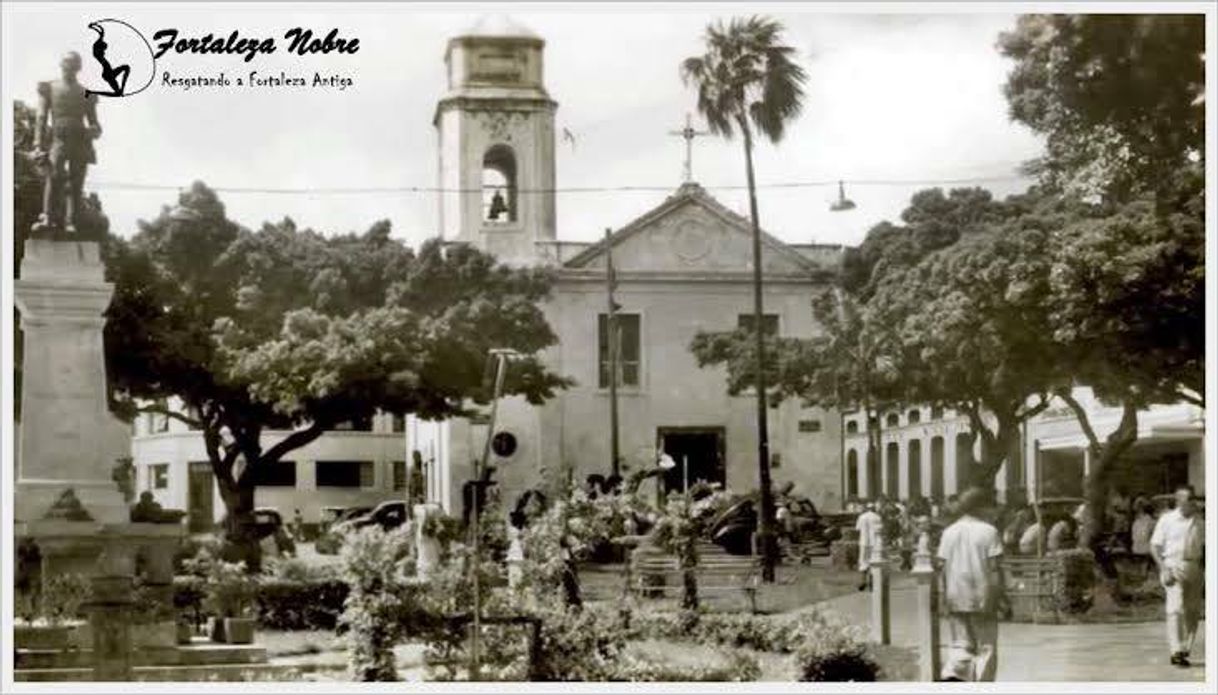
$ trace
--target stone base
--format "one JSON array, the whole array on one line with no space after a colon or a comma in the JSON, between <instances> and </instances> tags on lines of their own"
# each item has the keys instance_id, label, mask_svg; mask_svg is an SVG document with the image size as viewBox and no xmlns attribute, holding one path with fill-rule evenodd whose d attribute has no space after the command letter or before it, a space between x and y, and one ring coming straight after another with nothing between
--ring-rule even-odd
<instances>
[{"instance_id":1,"label":"stone base","mask_svg":"<svg viewBox=\"0 0 1218 695\"><path fill-rule=\"evenodd\" d=\"M243 668L269 668L265 648L253 645L228 645L216 644L203 639L195 639L190 645L136 649L131 653L135 680L155 680L147 676L153 673L178 673L171 680L206 680L209 669L217 669L221 672L235 672ZM15 649L14 674L15 680L80 681L93 681L93 649L22 649Z\"/></svg>"}]
</instances>

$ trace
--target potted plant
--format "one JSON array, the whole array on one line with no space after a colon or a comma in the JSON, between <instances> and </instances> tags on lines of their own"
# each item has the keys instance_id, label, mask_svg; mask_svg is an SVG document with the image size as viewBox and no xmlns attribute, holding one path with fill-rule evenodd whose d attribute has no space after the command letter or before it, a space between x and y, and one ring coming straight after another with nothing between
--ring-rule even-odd
<instances>
[{"instance_id":1,"label":"potted plant","mask_svg":"<svg viewBox=\"0 0 1218 695\"><path fill-rule=\"evenodd\" d=\"M133 607L131 629L132 646L139 648L171 647L178 642L178 634L173 607L157 596L146 585L140 584L135 587L132 595Z\"/></svg>"},{"instance_id":2,"label":"potted plant","mask_svg":"<svg viewBox=\"0 0 1218 695\"><path fill-rule=\"evenodd\" d=\"M248 644L253 642L255 620L250 616L256 594L257 585L256 580L248 575L243 562L233 563L216 560L210 563L207 576L205 607L213 615L212 630L213 641L235 644Z\"/></svg>"},{"instance_id":3,"label":"potted plant","mask_svg":"<svg viewBox=\"0 0 1218 695\"><path fill-rule=\"evenodd\" d=\"M50 578L44 582L40 594L36 596L26 593L20 597L15 607L17 615L24 624L14 624L14 642L17 647L28 649L67 649L81 606L88 597L91 589L87 578L79 574L62 574Z\"/></svg>"}]
</instances>

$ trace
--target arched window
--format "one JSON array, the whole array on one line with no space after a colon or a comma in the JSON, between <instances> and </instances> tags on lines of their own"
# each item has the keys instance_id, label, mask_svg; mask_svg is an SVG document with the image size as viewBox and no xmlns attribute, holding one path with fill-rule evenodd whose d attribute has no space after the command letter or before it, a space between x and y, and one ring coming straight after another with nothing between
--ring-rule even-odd
<instances>
[{"instance_id":1,"label":"arched window","mask_svg":"<svg viewBox=\"0 0 1218 695\"><path fill-rule=\"evenodd\" d=\"M920 422L920 410L916 409L911 409L907 415L907 420L909 424L915 424Z\"/></svg>"},{"instance_id":2,"label":"arched window","mask_svg":"<svg viewBox=\"0 0 1218 695\"><path fill-rule=\"evenodd\" d=\"M895 427L899 426L899 414L895 412L887 414L886 423L886 427Z\"/></svg>"},{"instance_id":3,"label":"arched window","mask_svg":"<svg viewBox=\"0 0 1218 695\"><path fill-rule=\"evenodd\" d=\"M915 439L908 442L908 490L907 498L914 499L922 497L921 440Z\"/></svg>"},{"instance_id":4,"label":"arched window","mask_svg":"<svg viewBox=\"0 0 1218 695\"><path fill-rule=\"evenodd\" d=\"M937 421L944 418L944 410L942 406L935 405L931 409L931 420Z\"/></svg>"},{"instance_id":5,"label":"arched window","mask_svg":"<svg viewBox=\"0 0 1218 695\"><path fill-rule=\"evenodd\" d=\"M482 175L482 196L483 220L492 223L505 223L517 221L517 203L518 199L516 161L512 149L506 145L498 144L488 149L484 157Z\"/></svg>"},{"instance_id":6,"label":"arched window","mask_svg":"<svg viewBox=\"0 0 1218 695\"><path fill-rule=\"evenodd\" d=\"M889 499L896 500L899 496L899 445L895 442L891 442L887 444L886 463L886 468L885 493Z\"/></svg>"},{"instance_id":7,"label":"arched window","mask_svg":"<svg viewBox=\"0 0 1218 695\"><path fill-rule=\"evenodd\" d=\"M847 434L858 434L858 420L848 420L846 426L846 430Z\"/></svg>"},{"instance_id":8,"label":"arched window","mask_svg":"<svg viewBox=\"0 0 1218 695\"><path fill-rule=\"evenodd\" d=\"M847 485L846 496L848 499L857 497L859 492L859 478L858 455L856 450L850 449L847 455Z\"/></svg>"}]
</instances>

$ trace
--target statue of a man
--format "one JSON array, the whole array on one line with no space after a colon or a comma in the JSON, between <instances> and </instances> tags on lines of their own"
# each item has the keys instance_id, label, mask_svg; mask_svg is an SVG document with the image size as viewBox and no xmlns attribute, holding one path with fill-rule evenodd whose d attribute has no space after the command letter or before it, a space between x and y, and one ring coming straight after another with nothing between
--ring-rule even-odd
<instances>
[{"instance_id":1,"label":"statue of a man","mask_svg":"<svg viewBox=\"0 0 1218 695\"><path fill-rule=\"evenodd\" d=\"M68 52L61 61L61 80L38 83L40 105L35 131L35 151L44 173L43 211L33 228L34 233L62 229L69 233L75 233L82 202L82 189L88 165L96 161L92 140L102 134L96 112L96 96L89 93L77 78L82 66L80 54Z\"/></svg>"}]
</instances>

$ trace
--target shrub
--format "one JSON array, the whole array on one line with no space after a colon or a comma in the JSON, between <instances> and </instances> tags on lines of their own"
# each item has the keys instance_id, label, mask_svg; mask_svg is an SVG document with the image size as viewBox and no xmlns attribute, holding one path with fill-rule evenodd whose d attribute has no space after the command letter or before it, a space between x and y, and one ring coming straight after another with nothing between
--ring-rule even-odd
<instances>
[{"instance_id":1,"label":"shrub","mask_svg":"<svg viewBox=\"0 0 1218 695\"><path fill-rule=\"evenodd\" d=\"M388 532L374 526L349 534L341 550L341 579L350 587L339 622L345 630L344 639L348 649L348 664L353 679L359 681L391 681L397 679L393 647L402 638L406 615L411 611L417 586L414 579L415 569L408 533L404 527Z\"/></svg>"},{"instance_id":2,"label":"shrub","mask_svg":"<svg viewBox=\"0 0 1218 695\"><path fill-rule=\"evenodd\" d=\"M1092 592L1094 587L1096 563L1092 551L1085 549L1070 549L1056 552L1055 556L1060 564L1060 591L1057 597L1058 609L1065 613L1083 613L1090 609L1092 601Z\"/></svg>"},{"instance_id":3,"label":"shrub","mask_svg":"<svg viewBox=\"0 0 1218 695\"><path fill-rule=\"evenodd\" d=\"M611 680L620 681L664 682L737 682L756 681L760 676L760 666L755 656L739 651L730 651L723 661L696 666L659 663L646 656L635 654L625 655L620 661Z\"/></svg>"},{"instance_id":4,"label":"shrub","mask_svg":"<svg viewBox=\"0 0 1218 695\"><path fill-rule=\"evenodd\" d=\"M799 681L830 682L856 681L863 682L877 681L879 666L869 651L867 643L856 627L816 615L802 630L802 639L794 655Z\"/></svg>"},{"instance_id":5,"label":"shrub","mask_svg":"<svg viewBox=\"0 0 1218 695\"><path fill-rule=\"evenodd\" d=\"M320 583L336 579L338 574L337 568L332 565L317 565L294 557L268 558L263 567L263 578L272 580L303 583Z\"/></svg>"},{"instance_id":6,"label":"shrub","mask_svg":"<svg viewBox=\"0 0 1218 695\"><path fill-rule=\"evenodd\" d=\"M859 558L859 544L857 540L839 540L831 543L830 548L831 565L836 568L845 569L857 569Z\"/></svg>"},{"instance_id":7,"label":"shrub","mask_svg":"<svg viewBox=\"0 0 1218 695\"><path fill-rule=\"evenodd\" d=\"M91 585L89 579L82 574L68 573L47 578L44 582L39 603L40 615L52 625L56 625L66 620L75 619L80 613L81 605L91 596Z\"/></svg>"},{"instance_id":8,"label":"shrub","mask_svg":"<svg viewBox=\"0 0 1218 695\"><path fill-rule=\"evenodd\" d=\"M615 680L620 671L620 660L625 647L626 635L617 612L590 607L579 610L570 610L560 607L556 610L542 611L539 616L542 620L541 637L531 675L532 679L542 681L594 681Z\"/></svg>"},{"instance_id":9,"label":"shrub","mask_svg":"<svg viewBox=\"0 0 1218 695\"><path fill-rule=\"evenodd\" d=\"M204 534L206 535L189 536L180 543L173 559L174 573L181 574L187 572L187 563L198 558L201 552L206 551L211 557L218 557L223 543L219 537L213 534Z\"/></svg>"},{"instance_id":10,"label":"shrub","mask_svg":"<svg viewBox=\"0 0 1218 695\"><path fill-rule=\"evenodd\" d=\"M348 585L335 578L316 581L299 581L275 579L262 579L257 586L256 606L257 616L260 625L267 628L285 630L331 630L335 629L344 610L344 603L349 593Z\"/></svg>"}]
</instances>

